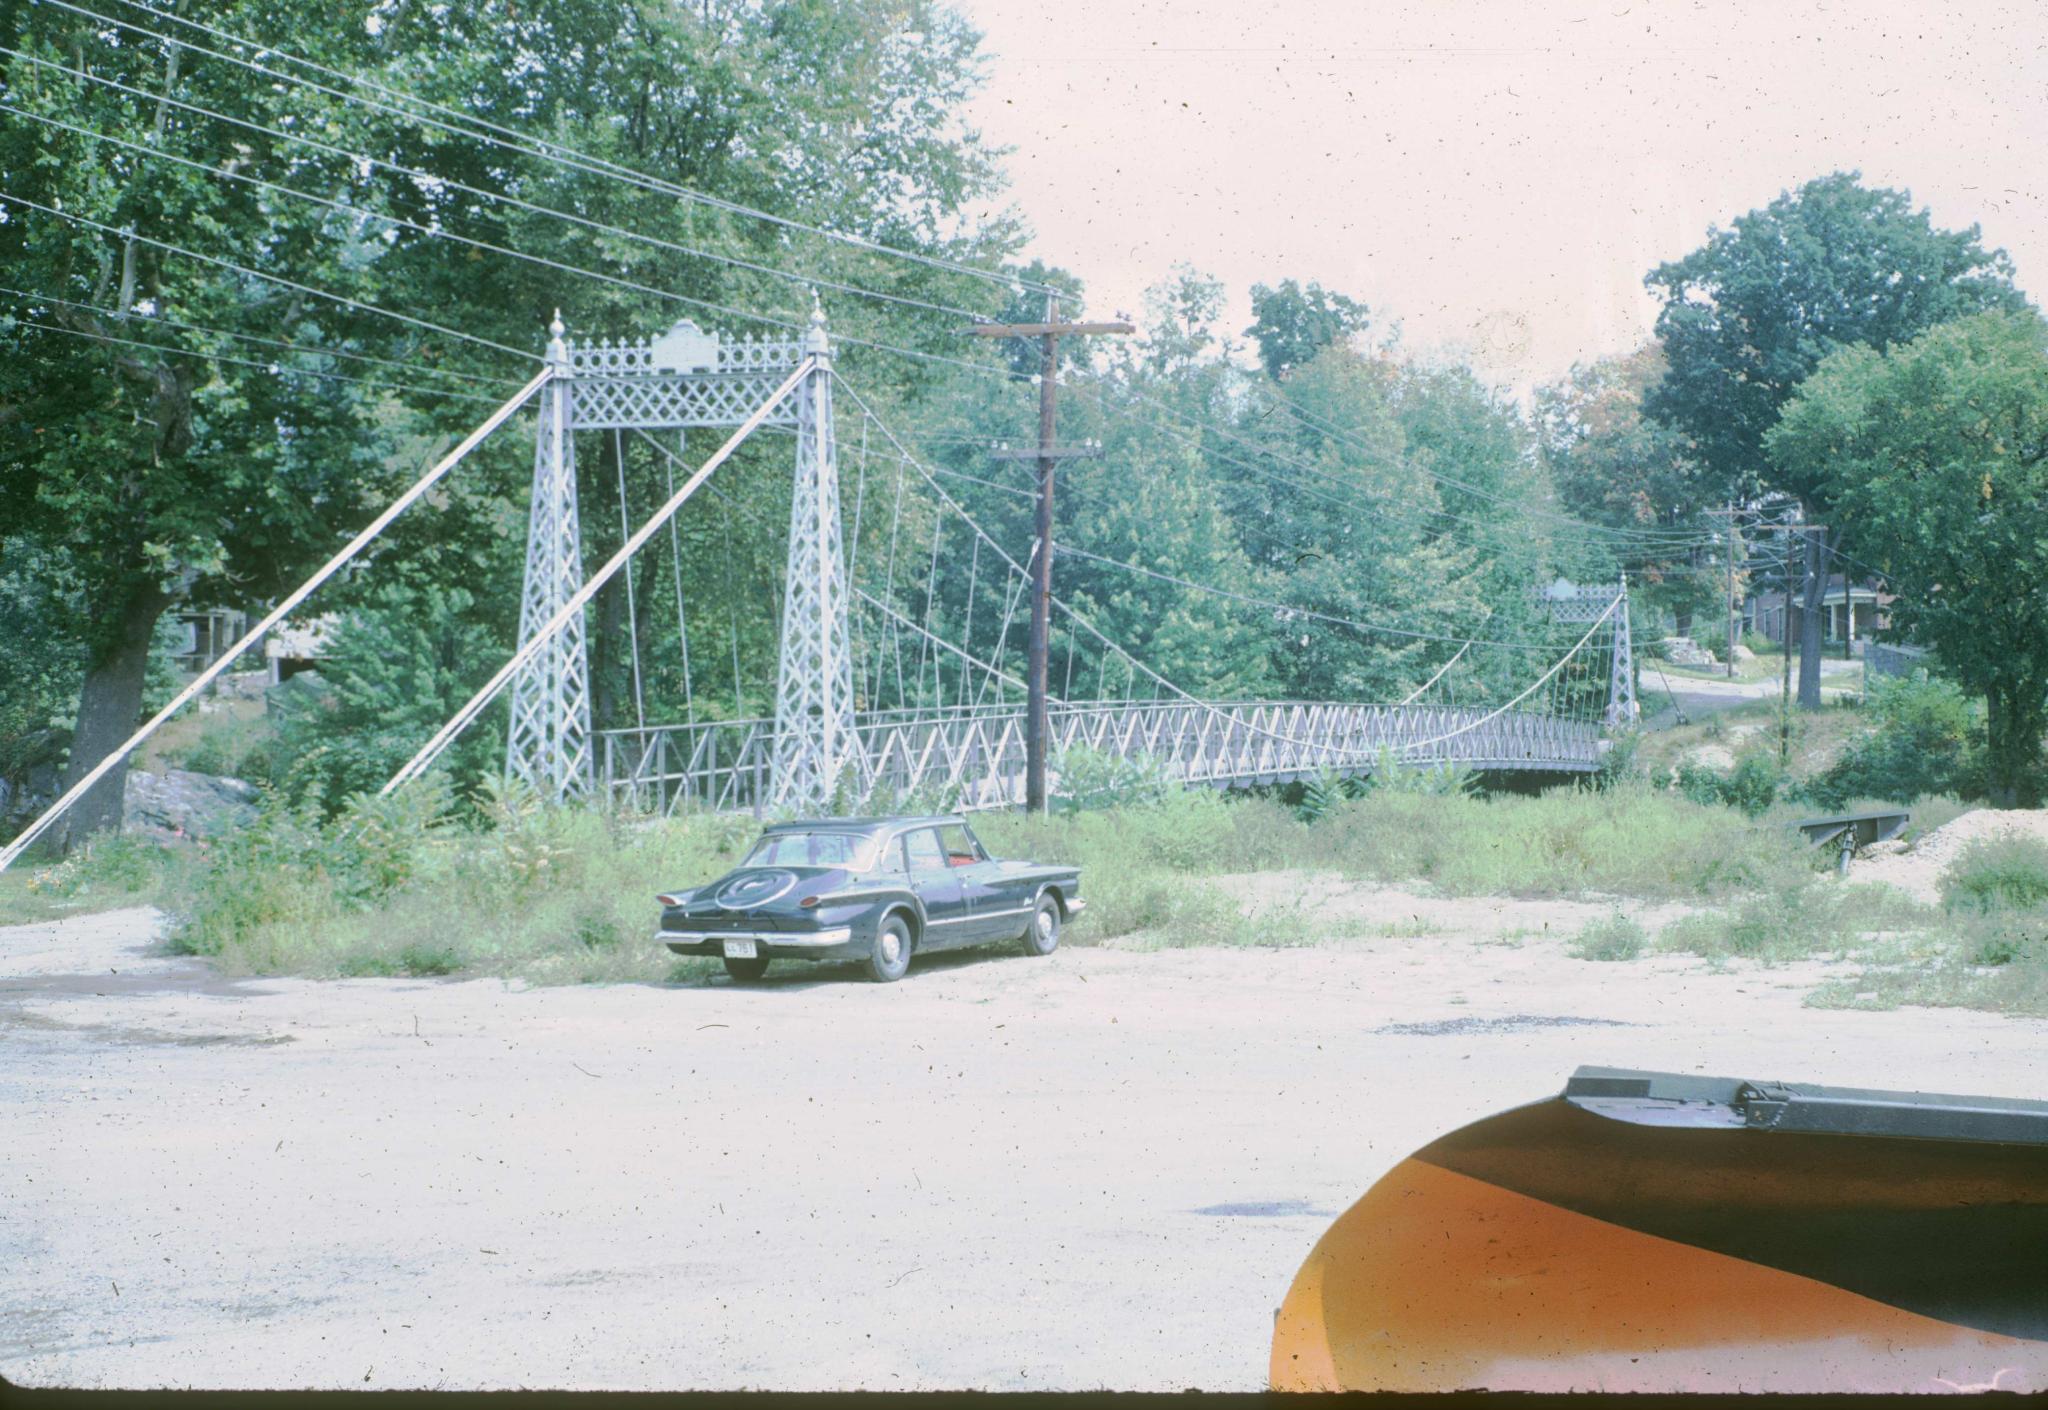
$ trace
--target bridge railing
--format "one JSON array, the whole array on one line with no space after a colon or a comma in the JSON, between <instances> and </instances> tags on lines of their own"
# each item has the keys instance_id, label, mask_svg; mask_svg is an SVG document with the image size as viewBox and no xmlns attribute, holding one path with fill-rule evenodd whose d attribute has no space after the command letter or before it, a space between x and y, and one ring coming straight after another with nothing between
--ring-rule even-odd
<instances>
[{"instance_id":1,"label":"bridge railing","mask_svg":"<svg viewBox=\"0 0 2048 1410\"><path fill-rule=\"evenodd\" d=\"M1602 750L1599 725L1530 711L1438 706L1268 702L1111 701L1058 703L1049 710L1053 759L1078 746L1120 758L1149 758L1164 777L1186 784L1231 788L1289 782L1330 770L1369 775L1384 756L1411 765L1449 764L1485 770L1584 772L1597 768ZM896 806L918 797L924 805L974 810L1012 806L1023 802L1025 765L1024 708L1004 704L867 712L855 717L859 751L849 783L856 806ZM772 720L750 719L602 731L600 737L601 790L607 804L626 811L667 814L682 809L762 812L768 797L775 733Z\"/></svg>"}]
</instances>

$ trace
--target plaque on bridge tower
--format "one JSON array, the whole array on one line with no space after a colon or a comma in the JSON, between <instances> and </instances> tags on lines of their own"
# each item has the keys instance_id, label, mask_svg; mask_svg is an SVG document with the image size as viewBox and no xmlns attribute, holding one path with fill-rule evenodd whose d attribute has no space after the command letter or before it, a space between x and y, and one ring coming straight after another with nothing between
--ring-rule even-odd
<instances>
[{"instance_id":1,"label":"plaque on bridge tower","mask_svg":"<svg viewBox=\"0 0 2048 1410\"><path fill-rule=\"evenodd\" d=\"M653 370L689 373L718 371L719 340L716 334L702 329L691 320L683 319L654 340L650 348L650 363Z\"/></svg>"}]
</instances>

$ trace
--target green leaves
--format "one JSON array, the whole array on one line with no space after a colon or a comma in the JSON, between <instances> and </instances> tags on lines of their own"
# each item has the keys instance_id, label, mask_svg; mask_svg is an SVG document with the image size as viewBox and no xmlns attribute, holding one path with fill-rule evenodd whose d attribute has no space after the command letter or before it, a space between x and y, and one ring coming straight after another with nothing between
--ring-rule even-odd
<instances>
[{"instance_id":1,"label":"green leaves","mask_svg":"<svg viewBox=\"0 0 2048 1410\"><path fill-rule=\"evenodd\" d=\"M1982 248L1976 229L1941 231L1904 191L1863 187L1856 173L1835 173L1809 182L1717 231L1693 254L1654 269L1644 282L1663 302L1656 329L1670 366L1645 403L1649 414L1684 434L1704 471L1711 500L1749 494L1765 484L1812 501L1824 487L1766 463L1763 441L1784 402L1831 351L1857 343L1884 349L1940 322L1980 310L2024 308L2004 252Z\"/></svg>"},{"instance_id":2,"label":"green leaves","mask_svg":"<svg viewBox=\"0 0 2048 1410\"><path fill-rule=\"evenodd\" d=\"M1782 473L1821 488L1852 528L1850 547L1889 576L1893 627L1936 649L1945 671L1988 699L1991 790L1999 801L2039 801L2041 735L2048 716L2048 535L2041 512L2048 490L2048 348L2041 319L2031 313L1985 313L1938 326L1891 350L1845 349L1824 360L1764 442Z\"/></svg>"}]
</instances>

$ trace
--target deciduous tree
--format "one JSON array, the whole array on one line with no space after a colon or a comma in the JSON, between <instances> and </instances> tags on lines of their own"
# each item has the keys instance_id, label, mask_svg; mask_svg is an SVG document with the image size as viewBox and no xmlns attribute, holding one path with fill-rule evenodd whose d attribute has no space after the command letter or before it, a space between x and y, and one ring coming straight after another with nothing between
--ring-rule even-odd
<instances>
[{"instance_id":1,"label":"deciduous tree","mask_svg":"<svg viewBox=\"0 0 2048 1410\"><path fill-rule=\"evenodd\" d=\"M1856 543L1889 578L1897 598L1891 608L1894 626L1933 646L1944 669L1987 701L1990 790L2005 805L2037 806L2042 800L2041 746L2048 719L2048 437L2048 330L2032 312L1982 314L1942 325L1885 352L1866 347L1844 348L1824 360L1764 439L1774 465L1790 480L1819 487L1856 526Z\"/></svg>"}]
</instances>

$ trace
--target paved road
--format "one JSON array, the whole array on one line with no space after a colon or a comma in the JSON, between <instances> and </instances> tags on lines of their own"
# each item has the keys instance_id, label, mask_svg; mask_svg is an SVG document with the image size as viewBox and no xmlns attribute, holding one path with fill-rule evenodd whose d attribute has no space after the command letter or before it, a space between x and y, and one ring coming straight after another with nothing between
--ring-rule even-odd
<instances>
[{"instance_id":1,"label":"paved road","mask_svg":"<svg viewBox=\"0 0 2048 1410\"><path fill-rule=\"evenodd\" d=\"M1759 701L1776 701L1784 694L1780 677L1751 681L1701 677L1657 667L1657 663L1644 660L1639 685L1639 697L1647 728L1666 728L1676 723L1673 701L1689 720L1697 721L1710 714ZM1860 689L1862 662L1829 658L1821 663L1823 698Z\"/></svg>"},{"instance_id":2,"label":"paved road","mask_svg":"<svg viewBox=\"0 0 2048 1410\"><path fill-rule=\"evenodd\" d=\"M1554 1089L1580 1061L2037 1096L2048 1025L1969 1014L1822 1012L1801 1007L1808 971L1716 972L1677 958L1598 967L1564 958L1556 941L1483 945L1444 935L1275 952L1065 950L1053 957L935 960L892 988L849 982L844 971L747 988L619 986L527 990L491 981L224 981L196 962L145 954L154 916L131 911L0 933L0 1374L25 1384L370 1387L1255 1388L1262 1382L1272 1309L1327 1220L1401 1156L1445 1129Z\"/></svg>"}]
</instances>

